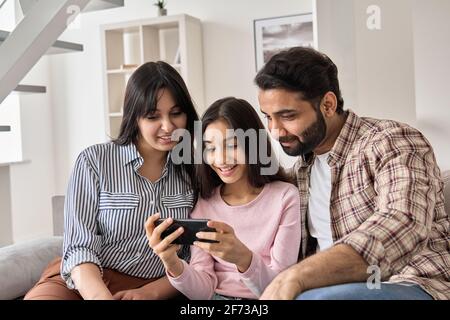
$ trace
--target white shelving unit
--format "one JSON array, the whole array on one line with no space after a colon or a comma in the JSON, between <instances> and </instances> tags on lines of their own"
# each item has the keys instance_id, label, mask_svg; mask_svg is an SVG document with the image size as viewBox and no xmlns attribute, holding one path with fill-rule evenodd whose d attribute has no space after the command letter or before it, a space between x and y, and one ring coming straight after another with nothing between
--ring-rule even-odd
<instances>
[{"instance_id":1,"label":"white shelving unit","mask_svg":"<svg viewBox=\"0 0 450 320\"><path fill-rule=\"evenodd\" d=\"M199 19L183 14L179 15L158 17L144 20L129 21L110 25L105 25L101 27L103 53L105 114L106 128L106 140L117 137L122 119L124 96L127 83L132 73L141 65L147 62L161 60L170 64L181 74L187 85L200 115L204 109L202 36L201 23Z\"/></svg>"}]
</instances>

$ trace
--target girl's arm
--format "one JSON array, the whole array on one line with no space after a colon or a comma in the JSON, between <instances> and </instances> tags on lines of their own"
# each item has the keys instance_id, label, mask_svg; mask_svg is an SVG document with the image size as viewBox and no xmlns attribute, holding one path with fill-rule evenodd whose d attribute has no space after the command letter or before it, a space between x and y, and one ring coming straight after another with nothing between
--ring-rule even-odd
<instances>
[{"instance_id":1,"label":"girl's arm","mask_svg":"<svg viewBox=\"0 0 450 320\"><path fill-rule=\"evenodd\" d=\"M182 272L178 274L173 274L168 270L167 275L171 284L191 300L208 300L212 298L217 287L218 283L217 277L214 270L214 261L211 255L198 248L191 246L191 260L188 265L184 260L180 260Z\"/></svg>"},{"instance_id":2,"label":"girl's arm","mask_svg":"<svg viewBox=\"0 0 450 320\"><path fill-rule=\"evenodd\" d=\"M273 243L270 250L270 261L267 262L262 259L262 257L254 253L249 267L245 272L241 273L241 278L243 282L253 293L259 297L270 283L280 272L297 263L301 237L300 208L300 201L297 189L294 187L288 189L282 200L282 209L280 223Z\"/></svg>"},{"instance_id":3,"label":"girl's arm","mask_svg":"<svg viewBox=\"0 0 450 320\"><path fill-rule=\"evenodd\" d=\"M222 222L214 221L209 221L208 226L217 230L217 232L198 232L197 238L220 241L218 243L208 243L196 242L195 245L214 256L236 265L236 271L240 273L243 282L258 298L278 273L297 262L300 245L301 234L300 213L300 202L298 192L295 187L291 186L282 198L282 207L281 212L275 213L281 215L279 227L270 250L270 260L266 261L259 255L251 251L237 238L232 227ZM268 235L259 235L263 237Z\"/></svg>"},{"instance_id":4,"label":"girl's arm","mask_svg":"<svg viewBox=\"0 0 450 320\"><path fill-rule=\"evenodd\" d=\"M191 247L191 264L189 265L177 256L178 246L171 243L183 233L182 227L178 229L163 239L161 239L161 234L174 222L171 217L157 227L154 226L155 221L161 216L157 214L150 217L145 224L146 232L150 247L153 249L154 253L158 255L164 264L168 278L173 287L182 293L190 299L211 299L217 286L217 278L214 271L214 262L211 256L195 248Z\"/></svg>"}]
</instances>

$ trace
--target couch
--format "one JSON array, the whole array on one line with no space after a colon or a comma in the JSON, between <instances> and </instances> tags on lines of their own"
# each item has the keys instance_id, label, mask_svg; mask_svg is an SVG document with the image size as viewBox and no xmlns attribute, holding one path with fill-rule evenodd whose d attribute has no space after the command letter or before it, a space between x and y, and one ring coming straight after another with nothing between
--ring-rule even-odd
<instances>
[{"instance_id":1,"label":"couch","mask_svg":"<svg viewBox=\"0 0 450 320\"><path fill-rule=\"evenodd\" d=\"M54 237L39 239L6 247L0 249L0 300L5 300L18 299L24 296L29 289L37 282L46 265L52 260L60 255L62 250L63 218L64 196L57 196L52 199L53 209L53 221ZM445 209L450 216L450 171L445 171L443 174L444 185Z\"/></svg>"},{"instance_id":2,"label":"couch","mask_svg":"<svg viewBox=\"0 0 450 320\"><path fill-rule=\"evenodd\" d=\"M5 247L0 248L0 300L7 300L18 299L24 296L34 285L39 279L43 271L50 261L62 254L64 203L65 196L56 196L52 198L53 224L53 236L34 240Z\"/></svg>"}]
</instances>

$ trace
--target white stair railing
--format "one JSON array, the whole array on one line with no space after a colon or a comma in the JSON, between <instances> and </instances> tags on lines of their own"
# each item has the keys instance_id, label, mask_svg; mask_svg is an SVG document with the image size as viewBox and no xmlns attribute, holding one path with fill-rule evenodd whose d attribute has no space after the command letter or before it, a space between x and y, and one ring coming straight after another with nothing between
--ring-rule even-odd
<instances>
[{"instance_id":1,"label":"white stair railing","mask_svg":"<svg viewBox=\"0 0 450 320\"><path fill-rule=\"evenodd\" d=\"M0 103L15 89L23 78L45 53L61 34L66 29L69 19L73 19L73 11L69 10L71 6L76 6L80 8L80 12L87 5L90 0L46 0L39 1L30 8L26 15L0 47Z\"/></svg>"},{"instance_id":2,"label":"white stair railing","mask_svg":"<svg viewBox=\"0 0 450 320\"><path fill-rule=\"evenodd\" d=\"M0 4L0 9L4 6L7 0L2 0Z\"/></svg>"},{"instance_id":3,"label":"white stair railing","mask_svg":"<svg viewBox=\"0 0 450 320\"><path fill-rule=\"evenodd\" d=\"M21 21L0 46L0 103L14 90L18 87L19 83L38 61L57 40L73 19L84 9L87 11L100 10L107 8L119 7L124 5L124 0L19 0L25 15ZM2 7L7 0L1 0L0 4ZM59 43L66 44L60 40Z\"/></svg>"}]
</instances>

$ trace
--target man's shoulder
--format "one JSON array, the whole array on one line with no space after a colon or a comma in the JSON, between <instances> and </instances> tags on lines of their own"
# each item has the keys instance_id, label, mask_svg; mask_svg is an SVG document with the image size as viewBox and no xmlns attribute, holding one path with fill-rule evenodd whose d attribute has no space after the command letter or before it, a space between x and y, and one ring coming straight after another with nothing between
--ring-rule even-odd
<instances>
[{"instance_id":1,"label":"man's shoulder","mask_svg":"<svg viewBox=\"0 0 450 320\"><path fill-rule=\"evenodd\" d=\"M369 147L371 148L375 145L394 146L398 144L407 144L412 145L412 144L428 146L428 142L419 130L407 124L398 121L365 117L361 118L361 125L357 139L362 148Z\"/></svg>"},{"instance_id":2,"label":"man's shoulder","mask_svg":"<svg viewBox=\"0 0 450 320\"><path fill-rule=\"evenodd\" d=\"M408 124L397 121L385 119L380 119L368 117L360 117L362 123L361 127L363 134L385 134L389 135L391 131L393 132L404 129L407 130L417 130L412 127Z\"/></svg>"}]
</instances>

